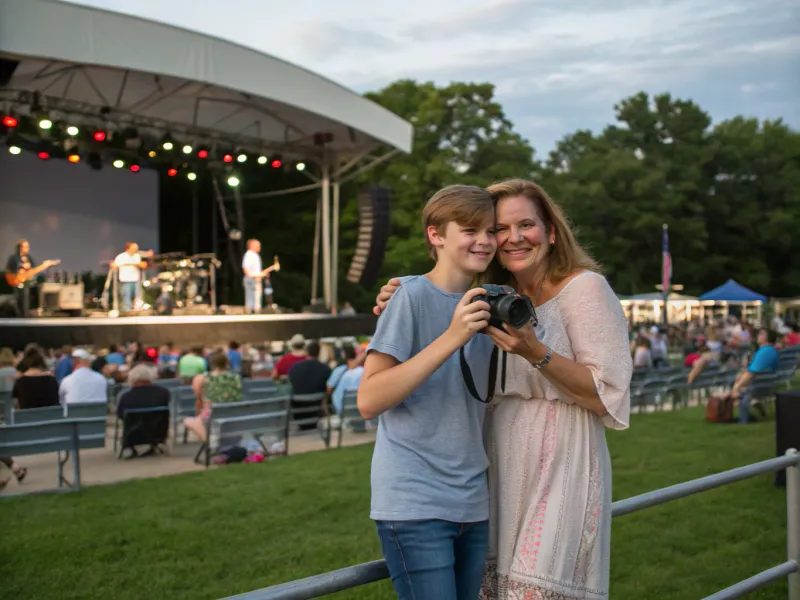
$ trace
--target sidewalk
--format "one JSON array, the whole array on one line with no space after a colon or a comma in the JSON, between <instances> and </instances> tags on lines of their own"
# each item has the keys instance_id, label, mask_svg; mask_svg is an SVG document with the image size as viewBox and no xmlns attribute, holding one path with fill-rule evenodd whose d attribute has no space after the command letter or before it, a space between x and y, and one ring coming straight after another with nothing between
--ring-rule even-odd
<instances>
[{"instance_id":1,"label":"sidewalk","mask_svg":"<svg viewBox=\"0 0 800 600\"><path fill-rule=\"evenodd\" d=\"M205 470L205 466L194 464L193 459L199 448L199 442L190 440L188 444L179 443L167 446L167 454L129 460L118 460L113 451L113 421L107 431L106 448L86 450L80 452L81 486L86 486L116 483L132 479L151 478ZM21 485L13 478L0 495L50 490L57 486L57 454L45 454L19 457L18 462L29 470ZM291 435L289 442L289 455L326 449L323 442L318 434ZM360 434L344 431L342 446L350 446L375 442L375 430ZM70 459L64 467L64 475L68 480L72 480L72 463ZM0 478L4 479L11 476L10 471L0 464ZM336 434L331 443L335 446ZM220 468L212 465L208 468Z\"/></svg>"}]
</instances>

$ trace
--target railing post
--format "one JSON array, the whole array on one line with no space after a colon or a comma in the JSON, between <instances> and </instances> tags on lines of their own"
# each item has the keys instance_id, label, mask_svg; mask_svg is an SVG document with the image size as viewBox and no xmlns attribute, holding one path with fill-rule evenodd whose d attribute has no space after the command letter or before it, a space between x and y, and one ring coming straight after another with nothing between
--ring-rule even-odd
<instances>
[{"instance_id":1,"label":"railing post","mask_svg":"<svg viewBox=\"0 0 800 600\"><path fill-rule=\"evenodd\" d=\"M786 496L787 508L787 559L800 565L800 464L796 463L786 468L786 474L787 492ZM800 600L800 572L796 571L788 576L789 600ZM798 449L788 449L786 455L798 456Z\"/></svg>"}]
</instances>

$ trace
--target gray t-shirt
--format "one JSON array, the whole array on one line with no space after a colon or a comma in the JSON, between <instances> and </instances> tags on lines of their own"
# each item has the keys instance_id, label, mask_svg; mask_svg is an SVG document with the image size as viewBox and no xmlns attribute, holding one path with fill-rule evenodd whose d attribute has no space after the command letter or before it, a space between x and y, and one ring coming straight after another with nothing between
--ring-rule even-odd
<instances>
[{"instance_id":1,"label":"gray t-shirt","mask_svg":"<svg viewBox=\"0 0 800 600\"><path fill-rule=\"evenodd\" d=\"M485 405L471 396L464 384L458 352L454 352L449 359L401 403L380 415L371 471L371 518L375 520L406 520L437 519L464 523L488 520L487 459L483 445L482 430ZM446 331L462 294L446 293L422 275L402 278L402 285L393 296L378 322L375 334L368 349L391 355L402 363L418 353ZM487 392L489 363L493 346L487 335L476 334L465 347L465 355L470 366L477 391L484 396Z\"/></svg>"}]
</instances>

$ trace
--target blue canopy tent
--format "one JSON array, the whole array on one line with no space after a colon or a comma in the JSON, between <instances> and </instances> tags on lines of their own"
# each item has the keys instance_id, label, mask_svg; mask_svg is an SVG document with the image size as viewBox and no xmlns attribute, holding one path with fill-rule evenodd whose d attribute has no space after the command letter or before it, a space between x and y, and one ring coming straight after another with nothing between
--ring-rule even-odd
<instances>
[{"instance_id":1,"label":"blue canopy tent","mask_svg":"<svg viewBox=\"0 0 800 600\"><path fill-rule=\"evenodd\" d=\"M747 320L747 308L754 308L754 316L756 320L760 321L762 312L762 304L768 301L768 298L758 293L743 286L731 278L727 282L699 296L699 298L703 305L715 307L722 307L724 316L728 316L728 309L729 305L741 306L742 312L742 319Z\"/></svg>"}]
</instances>

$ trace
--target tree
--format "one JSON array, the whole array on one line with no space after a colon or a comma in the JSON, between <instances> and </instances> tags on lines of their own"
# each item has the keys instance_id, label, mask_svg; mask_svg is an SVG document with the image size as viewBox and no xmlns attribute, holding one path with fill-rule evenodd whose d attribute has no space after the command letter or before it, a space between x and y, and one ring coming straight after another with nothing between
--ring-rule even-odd
<instances>
[{"instance_id":1,"label":"tree","mask_svg":"<svg viewBox=\"0 0 800 600\"><path fill-rule=\"evenodd\" d=\"M530 176L534 168L533 148L517 134L494 97L494 86L490 84L453 83L445 87L438 87L432 82L420 83L409 80L401 80L366 96L414 124L414 145L411 153L395 159L364 176L360 183L378 183L388 186L393 194L392 217L392 232L382 270L387 276L422 272L431 268L425 247L420 218L423 206L433 193L448 184L465 183L484 186L500 178L514 176ZM355 204L350 202L344 211L342 224L355 222ZM355 246L353 233L342 236L343 247ZM343 261L348 260L348 254L342 252Z\"/></svg>"}]
</instances>

